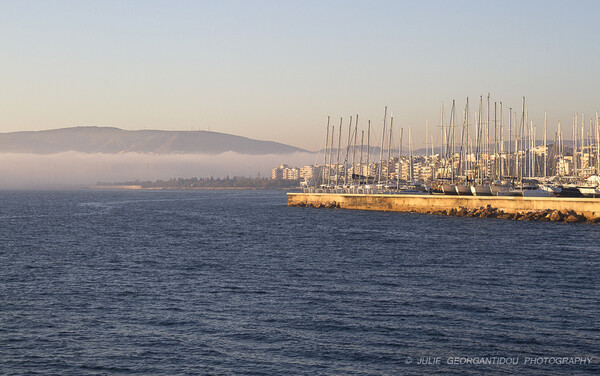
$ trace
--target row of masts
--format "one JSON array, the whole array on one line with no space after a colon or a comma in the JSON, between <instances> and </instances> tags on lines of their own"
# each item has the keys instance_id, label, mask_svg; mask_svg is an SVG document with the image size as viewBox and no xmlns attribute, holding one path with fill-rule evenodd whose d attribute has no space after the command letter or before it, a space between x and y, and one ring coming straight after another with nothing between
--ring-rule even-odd
<instances>
[{"instance_id":1,"label":"row of masts","mask_svg":"<svg viewBox=\"0 0 600 376\"><path fill-rule=\"evenodd\" d=\"M505 138L507 131L504 119L505 109L502 102L492 102L488 93L486 101L480 95L478 108L472 117L468 97L462 111L462 121L456 117L456 101L452 101L448 122L446 122L443 101L440 110L440 144L436 153L428 119L425 124L425 159L434 163L430 180L465 181L477 184L500 180L521 181L525 178L545 178L563 173L558 169L558 161L564 161L567 156L563 128L559 120L552 142L548 147L548 133L547 112L544 117L542 149L539 153L536 126L529 120L525 97L523 97L520 114L508 107L508 138ZM344 123L341 117L337 131L328 117L325 150L325 167L322 173L323 185L348 186L356 184L389 183L391 179L390 164L404 157L409 161L409 180L414 181L412 126L408 126L408 157L403 154L404 129L394 130L394 116L388 118L388 112L385 106L380 143L378 162L372 163L371 121L367 121L367 131L361 130L359 144L359 116L350 116L344 153L342 145ZM587 168L587 174L598 174L600 167L600 125L597 112L594 119L590 119L587 128L583 114L580 122L577 114L573 116L571 154L572 174ZM397 142L394 146L394 132L400 133Z\"/></svg>"},{"instance_id":2,"label":"row of masts","mask_svg":"<svg viewBox=\"0 0 600 376\"><path fill-rule=\"evenodd\" d=\"M337 135L337 149L334 143L336 130L334 126L330 125L330 118L328 115L325 154L325 164L328 168L323 169L323 182L333 183L337 186L355 184L356 179L363 183L383 182L384 163L388 175L384 180L389 180L390 163L393 158L398 158L402 155L403 147L403 128L401 128L398 146L393 145L393 117L390 117L389 130L387 126L387 108L385 106L379 159L376 170L378 178L371 176L372 165L370 159L372 154L371 145L371 121L367 121L366 148L365 144L365 131L361 130L358 167L356 153L358 145L357 141L359 116L350 116L345 152L345 156L341 160L343 119L340 119ZM412 137L410 125L408 138L410 155L412 160ZM386 157L386 143L387 141L387 159ZM332 178L332 171L336 172ZM412 168L411 170L411 181L412 179Z\"/></svg>"}]
</instances>

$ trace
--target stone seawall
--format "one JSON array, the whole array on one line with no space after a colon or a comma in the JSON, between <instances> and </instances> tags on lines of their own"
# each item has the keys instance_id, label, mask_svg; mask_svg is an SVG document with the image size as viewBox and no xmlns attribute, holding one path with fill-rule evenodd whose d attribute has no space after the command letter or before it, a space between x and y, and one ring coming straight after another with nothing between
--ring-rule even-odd
<instances>
[{"instance_id":1,"label":"stone seawall","mask_svg":"<svg viewBox=\"0 0 600 376\"><path fill-rule=\"evenodd\" d=\"M534 219L558 221L579 222L585 221L594 222L600 222L600 198L513 197L506 196L498 197L429 195L357 194L313 193L288 193L288 205L313 207L408 212L453 215L523 219Z\"/></svg>"}]
</instances>

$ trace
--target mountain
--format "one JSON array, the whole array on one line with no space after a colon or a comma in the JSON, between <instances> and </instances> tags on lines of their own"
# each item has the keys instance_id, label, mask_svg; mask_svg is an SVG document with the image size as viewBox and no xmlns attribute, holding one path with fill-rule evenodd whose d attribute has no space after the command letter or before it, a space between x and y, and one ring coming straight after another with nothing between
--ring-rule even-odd
<instances>
[{"instance_id":1,"label":"mountain","mask_svg":"<svg viewBox=\"0 0 600 376\"><path fill-rule=\"evenodd\" d=\"M69 151L74 151L86 153L98 153L115 154L131 152L154 154L205 154L212 155L230 151L245 154L261 155L270 154L290 154L296 152L306 152L306 150L280 143L268 141L262 141L223 133L204 131L175 131L143 130L131 131L110 127L98 127L92 126L65 128L52 130L0 133L0 152L19 153L48 154Z\"/></svg>"}]
</instances>

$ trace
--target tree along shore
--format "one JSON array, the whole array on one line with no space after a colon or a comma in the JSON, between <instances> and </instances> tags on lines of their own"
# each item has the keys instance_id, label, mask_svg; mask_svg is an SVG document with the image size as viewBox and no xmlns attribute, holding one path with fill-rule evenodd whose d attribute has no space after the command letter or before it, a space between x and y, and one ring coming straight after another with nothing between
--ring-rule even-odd
<instances>
[{"instance_id":1,"label":"tree along shore","mask_svg":"<svg viewBox=\"0 0 600 376\"><path fill-rule=\"evenodd\" d=\"M172 178L168 180L144 181L133 181L113 183L98 182L97 186L138 186L144 189L225 189L231 188L235 189L240 188L267 189L292 189L300 187L300 180L275 180L267 178L228 177L226 178L197 178Z\"/></svg>"}]
</instances>

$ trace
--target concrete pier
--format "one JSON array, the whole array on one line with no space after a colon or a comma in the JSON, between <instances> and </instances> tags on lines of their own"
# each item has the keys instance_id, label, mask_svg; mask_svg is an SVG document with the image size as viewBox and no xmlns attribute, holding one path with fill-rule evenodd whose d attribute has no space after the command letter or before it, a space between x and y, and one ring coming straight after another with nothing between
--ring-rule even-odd
<instances>
[{"instance_id":1,"label":"concrete pier","mask_svg":"<svg viewBox=\"0 0 600 376\"><path fill-rule=\"evenodd\" d=\"M400 194L358 194L324 193L288 193L288 206L328 207L332 208L427 213L433 213L442 214L460 210L466 212L472 212L482 208L491 208L499 213L517 215L524 215L532 213L541 213L560 212L566 218L571 214L579 216L589 221L597 221L600 217L600 198L563 198L549 197L475 196L420 195Z\"/></svg>"}]
</instances>

